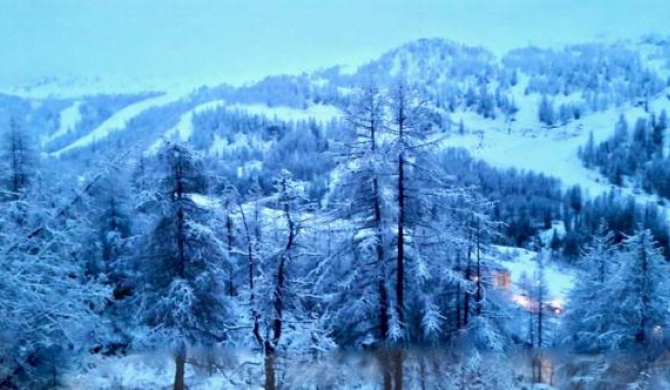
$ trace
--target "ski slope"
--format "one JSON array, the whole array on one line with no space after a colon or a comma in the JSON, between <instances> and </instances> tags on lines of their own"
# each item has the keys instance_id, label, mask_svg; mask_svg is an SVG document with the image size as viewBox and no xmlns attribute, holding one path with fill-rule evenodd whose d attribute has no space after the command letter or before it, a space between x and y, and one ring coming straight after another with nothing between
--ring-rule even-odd
<instances>
[{"instance_id":1,"label":"ski slope","mask_svg":"<svg viewBox=\"0 0 670 390\"><path fill-rule=\"evenodd\" d=\"M128 106L117 112L92 131L69 145L55 152L51 153L51 157L58 157L64 153L74 149L84 147L103 139L113 132L121 130L127 126L128 122L142 113L149 109L165 105L176 101L185 97L191 91L176 90L159 96L146 99Z\"/></svg>"},{"instance_id":2,"label":"ski slope","mask_svg":"<svg viewBox=\"0 0 670 390\"><path fill-rule=\"evenodd\" d=\"M181 116L178 123L164 134L162 138L154 142L150 147L148 151L151 154L155 153L159 148L162 143L166 140L172 139L176 137L182 141L188 141L193 132L193 117L197 114L209 110L213 110L226 104L226 102L222 100L215 100L199 105L183 114Z\"/></svg>"},{"instance_id":3,"label":"ski slope","mask_svg":"<svg viewBox=\"0 0 670 390\"><path fill-rule=\"evenodd\" d=\"M41 143L43 146L56 139L67 134L76 127L76 126L81 119L80 109L81 101L77 101L65 109L60 112L60 119L59 126L58 130L49 136L44 138Z\"/></svg>"},{"instance_id":4,"label":"ski slope","mask_svg":"<svg viewBox=\"0 0 670 390\"><path fill-rule=\"evenodd\" d=\"M508 124L501 120L486 120L472 113L459 113L452 115L452 120L463 121L466 131L464 136L455 135L444 140L442 147L461 147L467 149L473 156L499 168L514 168L533 171L553 176L561 180L565 186L579 185L591 196L597 196L614 188L608 181L597 172L584 167L578 155L578 150L586 144L592 131L596 145L612 135L616 124L622 113L631 127L638 118L650 116L641 108L628 105L621 108L612 108L602 112L590 113L579 120L573 121L565 125L551 128L541 127L537 120L536 99L516 97L522 103L518 120ZM667 90L650 102L650 112L660 113L664 109L670 113L670 98L666 97ZM623 188L621 193L631 195L634 191L630 188Z\"/></svg>"}]
</instances>

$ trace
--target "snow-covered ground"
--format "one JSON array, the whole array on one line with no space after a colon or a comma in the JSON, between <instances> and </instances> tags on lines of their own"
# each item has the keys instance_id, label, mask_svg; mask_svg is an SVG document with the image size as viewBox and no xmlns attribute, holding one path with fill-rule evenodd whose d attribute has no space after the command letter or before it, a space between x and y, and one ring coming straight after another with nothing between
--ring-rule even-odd
<instances>
[{"instance_id":1,"label":"snow-covered ground","mask_svg":"<svg viewBox=\"0 0 670 390\"><path fill-rule=\"evenodd\" d=\"M298 109L282 106L271 107L264 104L234 104L228 107L231 110L237 110L252 115L264 116L271 119L275 119L283 121L304 121L313 120L319 123L326 123L341 116L341 112L334 106L317 104L311 105L304 109Z\"/></svg>"},{"instance_id":2,"label":"snow-covered ground","mask_svg":"<svg viewBox=\"0 0 670 390\"><path fill-rule=\"evenodd\" d=\"M164 134L163 139L160 139L154 142L149 149L149 153L154 153L157 151L164 139L170 139L177 137L182 141L188 141L193 132L193 119L194 115L210 110L213 110L226 104L226 102L222 100L215 100L199 105L186 113L182 114L177 125L169 130Z\"/></svg>"},{"instance_id":3,"label":"snow-covered ground","mask_svg":"<svg viewBox=\"0 0 670 390\"><path fill-rule=\"evenodd\" d=\"M146 99L130 105L117 112L89 133L67 146L51 154L55 158L70 150L83 147L106 138L110 133L124 129L130 120L151 108L168 104L183 98L191 91L180 90L172 92Z\"/></svg>"},{"instance_id":4,"label":"snow-covered ground","mask_svg":"<svg viewBox=\"0 0 670 390\"><path fill-rule=\"evenodd\" d=\"M121 389L168 389L172 387L175 367L173 356L167 351L157 351L150 354L133 354L120 358L95 355L88 356L85 362L86 368L73 375L66 378L65 383L67 389L98 389L102 390ZM236 353L234 358L229 361L219 359L218 363L207 367L205 358L197 364L186 364L185 382L189 388L202 390L252 388L262 388L261 384L262 358L258 355ZM223 362L224 366L218 366Z\"/></svg>"},{"instance_id":5,"label":"snow-covered ground","mask_svg":"<svg viewBox=\"0 0 670 390\"><path fill-rule=\"evenodd\" d=\"M178 138L183 141L187 141L193 132L193 117L197 114L209 110L213 110L222 107L229 111L236 111L251 115L263 116L267 119L287 122L314 121L322 125L340 117L341 113L336 107L325 105L312 105L304 109L298 109L282 106L271 107L264 104L228 104L222 100L214 100L200 105L182 115L177 125L166 132L162 138L154 142L147 151L153 154L164 140ZM208 151L212 155L221 155L228 149L234 149L242 147L249 147L262 150L267 150L271 143L263 140L258 136L236 133L233 137L233 141L229 143L228 139L216 135ZM252 169L258 164L251 160L245 167L239 167L243 170Z\"/></svg>"},{"instance_id":6,"label":"snow-covered ground","mask_svg":"<svg viewBox=\"0 0 670 390\"><path fill-rule=\"evenodd\" d=\"M41 142L42 146L43 146L56 139L60 137L65 135L74 129L80 120L81 119L81 115L80 111L81 101L77 101L65 109L60 112L60 119L59 126L58 130L49 136L44 138Z\"/></svg>"},{"instance_id":7,"label":"snow-covered ground","mask_svg":"<svg viewBox=\"0 0 670 390\"><path fill-rule=\"evenodd\" d=\"M586 144L592 131L595 143L603 141L613 134L616 123L621 113L625 116L630 126L640 117L648 118L648 114L642 108L628 105L621 108L612 108L602 112L590 113L579 120L573 121L565 125L552 128L541 128L537 120L537 96L531 97L516 96L520 106L519 115L514 122L507 123L503 120L488 120L469 112L453 114L451 119L457 123L462 119L467 133L462 136L453 136L442 141L444 147L462 147L468 150L472 155L500 168L514 168L534 171L556 177L562 181L565 186L579 185L592 196L597 196L613 188L609 182L597 172L584 167L578 155L578 150ZM660 113L664 109L670 113L670 99L666 96L667 90L650 102L650 112ZM623 189L623 194L632 194L632 189Z\"/></svg>"},{"instance_id":8,"label":"snow-covered ground","mask_svg":"<svg viewBox=\"0 0 670 390\"><path fill-rule=\"evenodd\" d=\"M564 305L567 299L567 295L574 286L574 277L573 272L565 267L549 260L546 253L540 253L526 249L501 246L493 246L497 252L499 263L510 272L512 288L513 294L520 293L520 285L524 277L531 281L539 274L540 264L538 260L538 256L545 256L544 263L544 272L548 293L547 301L554 302L560 306Z\"/></svg>"}]
</instances>

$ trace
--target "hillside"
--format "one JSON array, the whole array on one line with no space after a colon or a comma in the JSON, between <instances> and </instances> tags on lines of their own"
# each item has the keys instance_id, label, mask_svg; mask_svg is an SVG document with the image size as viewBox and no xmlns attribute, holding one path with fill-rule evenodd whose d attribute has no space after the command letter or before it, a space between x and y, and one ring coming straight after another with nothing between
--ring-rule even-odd
<instances>
[{"instance_id":1,"label":"hillside","mask_svg":"<svg viewBox=\"0 0 670 390\"><path fill-rule=\"evenodd\" d=\"M0 95L0 119L3 123L0 252L7 261L0 274L13 282L0 289L0 310L10 331L0 334L0 385L155 388L170 386L172 365L196 388L269 388L327 384L337 389L406 383L410 388L440 384L445 373L493 388L519 389L543 382L569 387L572 369L598 389L614 372L621 383L637 383L652 377L662 384L670 369L662 364L670 319L665 308L670 292L663 276L670 253L670 203L664 182L670 175L670 138L666 116L670 108L670 38L649 35L633 41L591 42L551 48L522 47L497 56L487 49L436 38L408 42L356 68L338 66L292 75L269 75L260 81L237 86L216 83L186 86L98 79L48 79L38 85L9 88ZM627 359L613 359L601 372L589 365L605 364L606 351L624 354L647 353L649 364L620 372ZM323 380L316 372L334 372ZM21 357L5 363L4 355ZM39 331L23 319L34 319Z\"/></svg>"}]
</instances>

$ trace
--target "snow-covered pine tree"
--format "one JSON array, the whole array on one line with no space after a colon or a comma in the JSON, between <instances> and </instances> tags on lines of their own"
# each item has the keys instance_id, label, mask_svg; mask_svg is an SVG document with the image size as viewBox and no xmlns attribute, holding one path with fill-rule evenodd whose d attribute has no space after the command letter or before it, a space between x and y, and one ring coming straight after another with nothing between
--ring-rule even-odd
<instances>
[{"instance_id":1,"label":"snow-covered pine tree","mask_svg":"<svg viewBox=\"0 0 670 390\"><path fill-rule=\"evenodd\" d=\"M608 228L606 222L602 219L590 245L586 248L580 261L578 273L575 286L571 291L568 297L567 307L562 324L563 342L578 351L588 352L601 351L609 347L606 335L606 330L612 320L611 316L612 304L610 297L606 294L614 272L618 265L617 248L614 242L614 234Z\"/></svg>"},{"instance_id":2,"label":"snow-covered pine tree","mask_svg":"<svg viewBox=\"0 0 670 390\"><path fill-rule=\"evenodd\" d=\"M280 344L292 327L287 325L301 317L300 293L295 289L302 285L296 284L299 274L301 257L305 247L299 241L305 218L304 208L306 201L301 190L293 180L290 172L283 170L275 180L275 191L272 212L280 213L281 217L271 219L278 220L273 228L276 238L270 245L260 264L257 287L258 295L255 302L257 306L255 313L259 313L261 328L257 335L261 335L262 340L257 340L262 346L264 354L265 390L273 390L277 388L276 367L276 360Z\"/></svg>"},{"instance_id":3,"label":"snow-covered pine tree","mask_svg":"<svg viewBox=\"0 0 670 390\"><path fill-rule=\"evenodd\" d=\"M36 169L38 164L39 156L33 146L35 143L25 125L23 125L14 117L10 117L9 122L0 135L0 181L2 184L2 193L0 193L0 199L6 199L15 200L20 198L23 192L29 185L31 180L35 178Z\"/></svg>"},{"instance_id":4,"label":"snow-covered pine tree","mask_svg":"<svg viewBox=\"0 0 670 390\"><path fill-rule=\"evenodd\" d=\"M658 346L665 338L664 334L669 318L667 304L670 297L670 288L667 283L668 266L650 231L646 229L639 229L636 233L625 240L621 260L621 266L609 284L610 302L617 302L612 318L611 324L607 334L613 334L615 345L623 348L642 349L648 350Z\"/></svg>"},{"instance_id":5,"label":"snow-covered pine tree","mask_svg":"<svg viewBox=\"0 0 670 390\"><path fill-rule=\"evenodd\" d=\"M135 286L135 299L137 303L137 319L146 329L146 340L153 346L173 347L175 354L176 370L174 385L174 390L183 390L185 365L189 346L201 344L222 343L231 337L229 330L236 321L232 303L225 293L225 272L228 260L226 246L215 230L214 212L197 201L207 193L207 178L199 156L182 144L165 143L157 154L160 164L156 179L151 188L155 190L151 195L152 203L144 206L149 212L153 225L143 236L134 261L138 280Z\"/></svg>"},{"instance_id":6,"label":"snow-covered pine tree","mask_svg":"<svg viewBox=\"0 0 670 390\"><path fill-rule=\"evenodd\" d=\"M543 95L538 107L538 117L539 121L545 124L550 127L554 125L556 121L556 116L553 104L553 102L548 99L546 95Z\"/></svg>"},{"instance_id":7,"label":"snow-covered pine tree","mask_svg":"<svg viewBox=\"0 0 670 390\"><path fill-rule=\"evenodd\" d=\"M533 383L546 383L547 379L543 377L544 372L545 348L552 345L553 332L550 328L551 324L545 304L550 298L548 288L545 272L545 261L541 252L537 257L538 268L533 277L530 294L531 310L533 314L530 324L533 329L530 333L531 338L530 343L532 348L531 355L531 361L532 377Z\"/></svg>"},{"instance_id":8,"label":"snow-covered pine tree","mask_svg":"<svg viewBox=\"0 0 670 390\"><path fill-rule=\"evenodd\" d=\"M32 188L34 182L31 177L25 177L18 192L13 180L3 182L0 191L13 195L0 201L0 277L4 281L0 290L0 382L0 388L36 388L60 386L60 374L71 358L79 356L92 345L91 336L96 337L100 326L97 315L111 296L111 292L94 278L86 277L84 264L77 256L81 248L80 233L90 230L86 219L74 214L72 208L57 208L45 184L39 191Z\"/></svg>"},{"instance_id":9,"label":"snow-covered pine tree","mask_svg":"<svg viewBox=\"0 0 670 390\"><path fill-rule=\"evenodd\" d=\"M349 220L334 255L321 267L321 284L330 287L328 293L332 294L331 302L336 339L340 345L354 345L369 344L384 348L390 340L393 311L390 294L392 277L392 247L394 235L391 210L393 204L394 190L391 180L392 164L388 161L386 141L388 136L384 120L387 98L376 85L372 84L356 91L344 113L347 123L345 138L339 148L340 176L331 196L332 220ZM392 378L386 359L381 359L384 389L392 387Z\"/></svg>"}]
</instances>

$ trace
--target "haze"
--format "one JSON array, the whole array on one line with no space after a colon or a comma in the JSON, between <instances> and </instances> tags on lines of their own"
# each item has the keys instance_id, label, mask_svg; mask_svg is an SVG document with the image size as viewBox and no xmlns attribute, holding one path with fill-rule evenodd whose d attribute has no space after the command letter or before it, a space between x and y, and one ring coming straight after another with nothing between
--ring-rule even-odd
<instances>
[{"instance_id":1,"label":"haze","mask_svg":"<svg viewBox=\"0 0 670 390\"><path fill-rule=\"evenodd\" d=\"M663 18L670 14L670 4L662 0L630 1L584 0L430 1L368 0L312 1L308 0L184 1L167 0L163 1L74 1L0 0L0 86L19 86L50 76L67 77L93 76L136 78L167 81L204 80L214 79L237 84L259 79L268 74L295 73L337 64L352 65L359 64L405 42L424 37L443 37L464 43L484 46L500 54L510 48L530 44L549 45L603 38L628 38L651 32L667 33Z\"/></svg>"}]
</instances>

